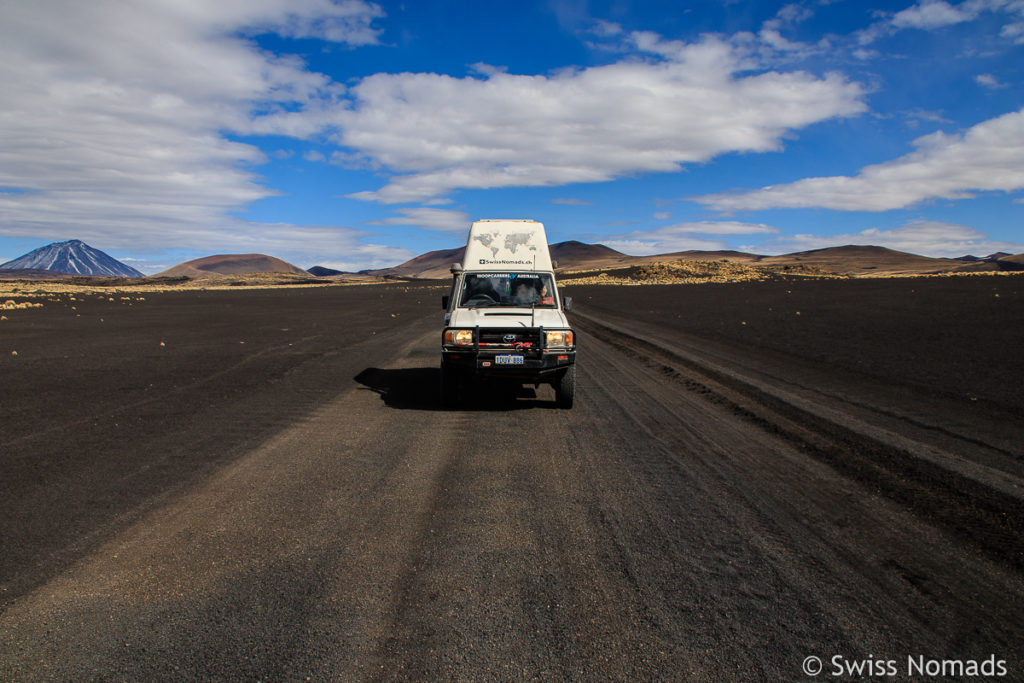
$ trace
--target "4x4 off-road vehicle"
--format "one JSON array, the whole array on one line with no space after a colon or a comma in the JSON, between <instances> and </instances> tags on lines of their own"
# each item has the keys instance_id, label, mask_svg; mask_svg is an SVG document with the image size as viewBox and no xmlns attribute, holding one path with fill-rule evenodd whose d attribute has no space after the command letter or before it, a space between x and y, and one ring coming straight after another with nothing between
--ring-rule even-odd
<instances>
[{"instance_id":1,"label":"4x4 off-road vehicle","mask_svg":"<svg viewBox=\"0 0 1024 683\"><path fill-rule=\"evenodd\" d=\"M558 405L567 409L573 406L576 384L575 335L566 318L565 311L571 310L571 299L562 299L558 292L543 224L530 220L480 220L472 224L462 264L453 264L451 292L443 298L445 325L442 337L441 381L442 399L447 406L457 404L467 388L481 380L505 380L522 384L552 384Z\"/></svg>"}]
</instances>

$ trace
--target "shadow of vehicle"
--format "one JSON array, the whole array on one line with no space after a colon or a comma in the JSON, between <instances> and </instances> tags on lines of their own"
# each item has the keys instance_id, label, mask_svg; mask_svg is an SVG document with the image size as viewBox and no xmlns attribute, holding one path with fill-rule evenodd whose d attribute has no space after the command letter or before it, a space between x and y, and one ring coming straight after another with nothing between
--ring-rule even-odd
<instances>
[{"instance_id":1,"label":"shadow of vehicle","mask_svg":"<svg viewBox=\"0 0 1024 683\"><path fill-rule=\"evenodd\" d=\"M440 371L438 367L429 367L387 369L365 368L353 379L367 389L376 392L388 407L407 410L446 410L442 403L440 393ZM538 397L538 391L531 386L524 386L507 382L489 381L467 390L456 410L487 410L502 411L535 408L556 408L554 401Z\"/></svg>"}]
</instances>

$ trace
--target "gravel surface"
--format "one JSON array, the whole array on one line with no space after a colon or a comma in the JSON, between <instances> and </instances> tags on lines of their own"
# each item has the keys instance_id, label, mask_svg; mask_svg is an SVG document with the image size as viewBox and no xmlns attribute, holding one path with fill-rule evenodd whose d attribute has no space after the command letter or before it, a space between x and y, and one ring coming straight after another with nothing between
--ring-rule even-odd
<instances>
[{"instance_id":1,"label":"gravel surface","mask_svg":"<svg viewBox=\"0 0 1024 683\"><path fill-rule=\"evenodd\" d=\"M397 286L147 294L145 300L55 299L40 309L10 311L0 325L3 432L0 454L0 680L803 680L818 656L826 680L867 678L834 671L893 663L899 681L943 661L1003 663L1010 681L1024 676L1021 403L1011 386L1020 377L1024 308L1017 277L948 280L806 281L667 287L574 287L579 337L579 392L574 410L555 410L550 387L500 391L459 410L441 411L437 397L441 289Z\"/></svg>"}]
</instances>

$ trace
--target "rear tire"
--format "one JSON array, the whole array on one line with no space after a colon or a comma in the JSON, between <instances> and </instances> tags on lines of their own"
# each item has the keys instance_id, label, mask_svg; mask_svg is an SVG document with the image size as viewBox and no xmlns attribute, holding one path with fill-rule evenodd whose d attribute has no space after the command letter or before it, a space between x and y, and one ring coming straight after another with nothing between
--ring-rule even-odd
<instances>
[{"instance_id":1,"label":"rear tire","mask_svg":"<svg viewBox=\"0 0 1024 683\"><path fill-rule=\"evenodd\" d=\"M560 378L554 383L554 387L556 395L556 403L559 408L569 409L573 407L576 385L576 369L575 365L571 365Z\"/></svg>"}]
</instances>

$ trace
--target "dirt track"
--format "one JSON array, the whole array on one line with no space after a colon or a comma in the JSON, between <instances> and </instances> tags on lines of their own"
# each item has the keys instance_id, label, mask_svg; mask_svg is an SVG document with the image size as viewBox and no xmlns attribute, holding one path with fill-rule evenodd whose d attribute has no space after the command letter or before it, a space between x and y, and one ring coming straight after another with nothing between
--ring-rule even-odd
<instances>
[{"instance_id":1,"label":"dirt track","mask_svg":"<svg viewBox=\"0 0 1024 683\"><path fill-rule=\"evenodd\" d=\"M828 681L833 658L897 660L902 681L907 659L1005 660L1011 681L1024 673L1024 560L1022 556L1022 409L994 376L1021 377L1019 351L1003 341L1024 338L1024 280L971 280L954 287L944 281L894 281L888 286L806 282L686 288L577 288L581 389L573 411L553 410L547 386L449 413L436 407L439 290L391 287L148 295L145 302L82 301L11 313L0 329L4 430L0 488L0 679L517 680L801 680L805 657L821 656ZM987 337L975 328L987 315L1001 324ZM944 302L947 318L929 328L933 306ZM924 298L900 304L907 282ZM841 320L859 321L835 335Z\"/></svg>"}]
</instances>

